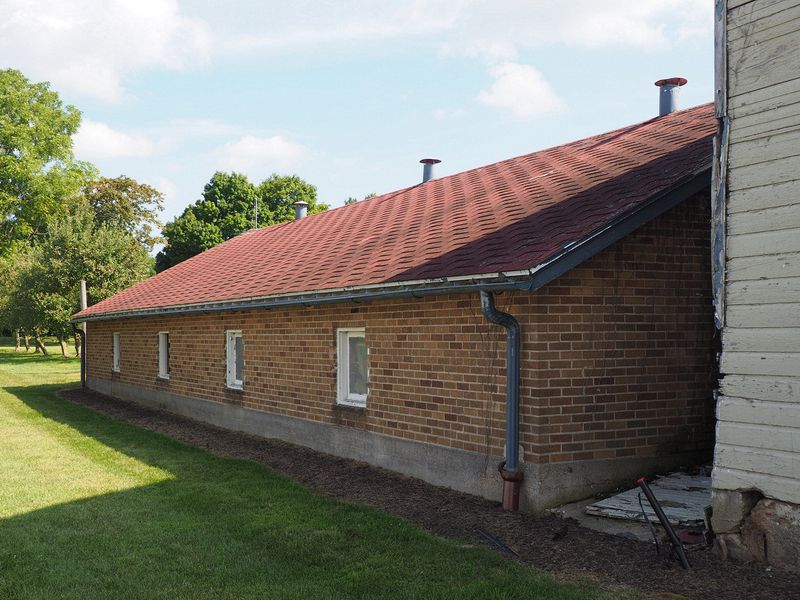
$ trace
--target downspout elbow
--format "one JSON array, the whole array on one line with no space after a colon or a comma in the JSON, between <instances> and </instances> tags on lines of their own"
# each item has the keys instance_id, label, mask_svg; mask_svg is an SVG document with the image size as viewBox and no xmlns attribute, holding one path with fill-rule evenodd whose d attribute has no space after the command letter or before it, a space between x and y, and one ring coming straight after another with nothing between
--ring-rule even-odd
<instances>
[{"instance_id":1,"label":"downspout elbow","mask_svg":"<svg viewBox=\"0 0 800 600\"><path fill-rule=\"evenodd\" d=\"M520 488L523 475L519 462L519 399L520 377L520 324L511 314L497 310L492 292L480 291L481 306L483 314L491 322L505 328L507 336L506 369L506 460L499 466L500 474L504 481L503 492L503 508L509 510L518 510Z\"/></svg>"}]
</instances>

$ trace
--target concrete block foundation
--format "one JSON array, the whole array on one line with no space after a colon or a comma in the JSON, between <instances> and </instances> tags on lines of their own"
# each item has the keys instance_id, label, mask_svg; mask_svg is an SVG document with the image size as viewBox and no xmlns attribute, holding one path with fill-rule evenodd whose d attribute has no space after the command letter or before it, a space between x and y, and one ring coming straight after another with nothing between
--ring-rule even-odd
<instances>
[{"instance_id":1,"label":"concrete block foundation","mask_svg":"<svg viewBox=\"0 0 800 600\"><path fill-rule=\"evenodd\" d=\"M135 402L224 428L301 445L322 452L364 462L423 480L427 482L497 501L501 499L502 481L497 470L500 457L414 441L363 430L317 422L238 406L175 394L166 390L155 390L112 380L89 378L88 385L93 390L112 397ZM633 485L635 478L643 474L666 471L701 459L695 452L658 457L579 461L539 464L532 462L522 463L525 475L520 500L521 509L530 512L540 512L548 508L587 497L623 484Z\"/></svg>"}]
</instances>

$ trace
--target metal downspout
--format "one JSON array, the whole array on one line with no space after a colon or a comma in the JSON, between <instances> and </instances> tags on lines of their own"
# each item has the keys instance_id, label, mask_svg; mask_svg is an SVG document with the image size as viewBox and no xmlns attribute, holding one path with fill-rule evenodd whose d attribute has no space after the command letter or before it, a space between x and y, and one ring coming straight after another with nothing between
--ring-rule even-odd
<instances>
[{"instance_id":1,"label":"metal downspout","mask_svg":"<svg viewBox=\"0 0 800 600\"><path fill-rule=\"evenodd\" d=\"M507 335L506 380L506 460L498 466L504 483L502 505L504 509L515 511L519 509L519 493L524 474L519 465L519 399L520 377L520 324L512 315L497 310L492 292L481 290L480 295L482 312L489 321L505 328Z\"/></svg>"}]
</instances>

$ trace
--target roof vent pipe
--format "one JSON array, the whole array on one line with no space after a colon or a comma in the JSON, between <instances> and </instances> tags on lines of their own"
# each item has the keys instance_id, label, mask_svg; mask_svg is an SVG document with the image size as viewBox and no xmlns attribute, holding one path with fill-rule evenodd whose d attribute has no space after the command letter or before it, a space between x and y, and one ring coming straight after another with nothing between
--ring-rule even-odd
<instances>
[{"instance_id":1,"label":"roof vent pipe","mask_svg":"<svg viewBox=\"0 0 800 600\"><path fill-rule=\"evenodd\" d=\"M301 200L302 201L297 201L293 204L295 209L295 214L294 219L298 220L306 216L309 203Z\"/></svg>"},{"instance_id":2,"label":"roof vent pipe","mask_svg":"<svg viewBox=\"0 0 800 600\"><path fill-rule=\"evenodd\" d=\"M687 79L680 77L673 77L675 78L662 79L655 82L655 84L659 89L659 116L663 116L671 113L679 109L678 103L680 87L687 83Z\"/></svg>"},{"instance_id":3,"label":"roof vent pipe","mask_svg":"<svg viewBox=\"0 0 800 600\"><path fill-rule=\"evenodd\" d=\"M433 158L426 158L419 161L423 166L423 175L422 184L430 180L435 178L434 165L441 163L441 160Z\"/></svg>"}]
</instances>

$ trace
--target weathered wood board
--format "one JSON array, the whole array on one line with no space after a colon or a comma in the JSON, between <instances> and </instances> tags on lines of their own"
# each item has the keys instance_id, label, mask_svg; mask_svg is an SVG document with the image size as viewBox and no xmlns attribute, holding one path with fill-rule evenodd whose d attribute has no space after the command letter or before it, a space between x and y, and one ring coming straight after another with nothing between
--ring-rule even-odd
<instances>
[{"instance_id":1,"label":"weathered wood board","mask_svg":"<svg viewBox=\"0 0 800 600\"><path fill-rule=\"evenodd\" d=\"M800 277L800 252L759 256L729 259L727 272L729 282L765 279L772 279L790 277Z\"/></svg>"},{"instance_id":2,"label":"weathered wood board","mask_svg":"<svg viewBox=\"0 0 800 600\"><path fill-rule=\"evenodd\" d=\"M720 391L723 396L738 397L779 402L793 402L800 403L800 378L779 378L761 375L749 376L727 374L720 382Z\"/></svg>"},{"instance_id":3,"label":"weathered wood board","mask_svg":"<svg viewBox=\"0 0 800 600\"><path fill-rule=\"evenodd\" d=\"M728 232L732 235L772 231L781 229L800 228L800 203L790 205L732 214L728 218Z\"/></svg>"},{"instance_id":4,"label":"weathered wood board","mask_svg":"<svg viewBox=\"0 0 800 600\"><path fill-rule=\"evenodd\" d=\"M793 327L800 327L800 303L785 303L783 304L761 305L729 305L727 311L727 324L731 327Z\"/></svg>"},{"instance_id":5,"label":"weathered wood board","mask_svg":"<svg viewBox=\"0 0 800 600\"><path fill-rule=\"evenodd\" d=\"M783 402L721 396L718 401L717 411L721 417L720 422L732 422L756 425L769 425L797 429L800 422L800 404L795 402ZM800 459L797 463L800 467ZM800 452L800 447L796 450Z\"/></svg>"},{"instance_id":6,"label":"weathered wood board","mask_svg":"<svg viewBox=\"0 0 800 600\"><path fill-rule=\"evenodd\" d=\"M733 352L727 351L722 353L720 368L725 374L752 375L774 375L786 377L793 377L800 373L800 353L796 352L791 353L773 352Z\"/></svg>"},{"instance_id":7,"label":"weathered wood board","mask_svg":"<svg viewBox=\"0 0 800 600\"><path fill-rule=\"evenodd\" d=\"M776 184L769 184L730 192L727 205L728 214L751 211L790 205L796 205L798 200L797 193L797 183L792 181Z\"/></svg>"},{"instance_id":8,"label":"weathered wood board","mask_svg":"<svg viewBox=\"0 0 800 600\"><path fill-rule=\"evenodd\" d=\"M791 303L800 300L800 277L789 277L785 278L763 279L728 283L727 302L731 304L741 304L745 305ZM800 344L793 349L800 351Z\"/></svg>"},{"instance_id":9,"label":"weathered wood board","mask_svg":"<svg viewBox=\"0 0 800 600\"><path fill-rule=\"evenodd\" d=\"M720 421L717 428L717 442L729 446L747 447L762 450L776 450L782 452L792 452L800 454L800 429L787 426L783 422L780 426Z\"/></svg>"},{"instance_id":10,"label":"weathered wood board","mask_svg":"<svg viewBox=\"0 0 800 600\"><path fill-rule=\"evenodd\" d=\"M730 327L723 332L723 350L727 352L772 352L785 353L800 352L800 328L736 328ZM744 397L752 397L745 394Z\"/></svg>"},{"instance_id":11,"label":"weathered wood board","mask_svg":"<svg viewBox=\"0 0 800 600\"><path fill-rule=\"evenodd\" d=\"M704 527L704 509L711 504L711 477L693 476L683 473L675 473L657 480L649 485L671 524L680 527ZM585 509L586 513L595 516L644 522L638 496L641 491L638 487L591 504ZM657 523L657 517L642 493L642 504L650 521Z\"/></svg>"},{"instance_id":12,"label":"weathered wood board","mask_svg":"<svg viewBox=\"0 0 800 600\"><path fill-rule=\"evenodd\" d=\"M732 258L752 256L759 256L769 254L784 254L796 252L800 252L800 229L787 229L783 230L735 235L730 235L728 239L728 256Z\"/></svg>"}]
</instances>

